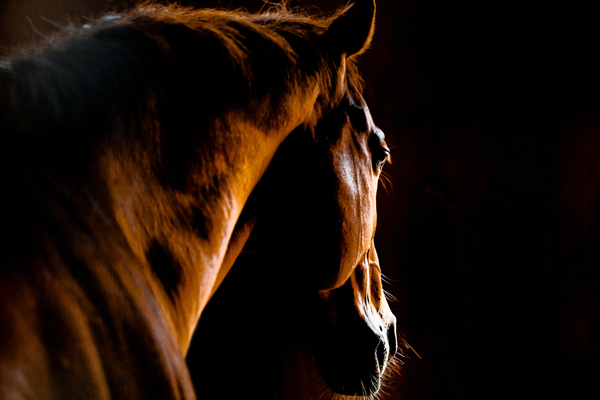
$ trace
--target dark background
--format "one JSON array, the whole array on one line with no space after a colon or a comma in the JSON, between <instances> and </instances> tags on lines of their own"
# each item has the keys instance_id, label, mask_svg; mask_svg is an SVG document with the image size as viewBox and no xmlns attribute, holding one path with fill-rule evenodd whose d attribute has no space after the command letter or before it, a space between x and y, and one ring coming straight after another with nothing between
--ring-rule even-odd
<instances>
[{"instance_id":1,"label":"dark background","mask_svg":"<svg viewBox=\"0 0 600 400\"><path fill-rule=\"evenodd\" d=\"M379 222L376 242L383 269L393 283L386 288L400 301L393 304L402 334L421 357L406 348L402 374L393 384L388 398L408 400L518 398L600 398L600 274L599 198L600 194L600 28L593 2L491 1L378 0L377 32L371 50L362 57L362 68L367 85L365 96L376 123L385 131L393 151L393 163L385 167L393 183L379 193ZM40 17L55 21L99 14L134 2L24 0L0 2L0 45L20 45L40 39L25 17L43 34L54 28ZM328 12L343 4L339 1L297 0L289 4ZM243 6L256 11L262 1L191 1L199 6ZM243 365L228 374L244 374Z\"/></svg>"}]
</instances>

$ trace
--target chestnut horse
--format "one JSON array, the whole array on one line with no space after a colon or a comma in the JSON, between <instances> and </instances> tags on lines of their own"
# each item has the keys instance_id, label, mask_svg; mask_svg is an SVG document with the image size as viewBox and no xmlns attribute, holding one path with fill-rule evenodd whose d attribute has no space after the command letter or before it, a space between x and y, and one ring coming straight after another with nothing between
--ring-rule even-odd
<instances>
[{"instance_id":1,"label":"chestnut horse","mask_svg":"<svg viewBox=\"0 0 600 400\"><path fill-rule=\"evenodd\" d=\"M301 126L291 133L279 148L267 171L248 201L246 210L255 210L256 219L247 224L253 229L231 274L208 305L208 314L202 317L188 356L188 363L196 389L211 398L230 399L244 398L252 390L259 390L262 399L308 400L329 399L333 393L346 396L369 396L377 393L397 348L395 321L383 292L379 262L374 244L377 184L383 167L390 154L382 131L375 126L361 92L361 81L351 73L343 81L343 94L325 110L315 126ZM232 366L236 376L236 385L227 384Z\"/></svg>"},{"instance_id":2,"label":"chestnut horse","mask_svg":"<svg viewBox=\"0 0 600 400\"><path fill-rule=\"evenodd\" d=\"M7 141L2 154L2 176L7 192L3 222L5 233L0 271L0 397L4 399L95 399L122 398L190 399L195 397L184 360L194 328L212 292L216 289L244 244L255 219L256 207L246 208L246 203L279 147L293 131L312 133L347 97L347 82L357 78L353 58L367 47L373 33L374 1L361 0L332 19L313 20L284 13L249 14L146 4L122 15L110 15L81 27L69 26L42 46L22 51L0 61L0 128ZM374 191L361 192L367 183L361 181L345 205L340 205L334 250L324 254L329 269L314 276L313 285L325 291L342 286L355 271L367 268L375 253L369 250L374 228ZM335 156L330 167L353 173L341 160L359 153ZM383 333L391 324L389 316L375 322ZM327 341L316 338L327 354Z\"/></svg>"}]
</instances>

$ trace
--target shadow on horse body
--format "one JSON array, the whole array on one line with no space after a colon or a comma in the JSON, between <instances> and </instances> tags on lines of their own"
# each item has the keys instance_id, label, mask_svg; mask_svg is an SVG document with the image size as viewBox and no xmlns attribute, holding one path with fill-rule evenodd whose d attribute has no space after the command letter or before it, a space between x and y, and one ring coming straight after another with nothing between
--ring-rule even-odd
<instances>
[{"instance_id":1,"label":"shadow on horse body","mask_svg":"<svg viewBox=\"0 0 600 400\"><path fill-rule=\"evenodd\" d=\"M95 399L124 398L190 399L195 397L184 359L198 317L245 242L252 225L254 210L245 210L246 203L277 150L293 130L310 132L343 97L345 77L354 70L351 55L361 52L372 35L374 1L359 0L354 8L333 18L309 19L282 12L251 15L242 13L143 5L123 15L110 15L81 27L68 27L42 47L23 51L0 62L0 127L7 142L2 151L2 179L9 193L2 224L9 237L3 241L0 271L0 397L4 399ZM373 236L368 228L358 246L328 256L343 259L327 267L341 270L318 278L327 289L344 283L357 259L365 260L361 247Z\"/></svg>"},{"instance_id":2,"label":"shadow on horse body","mask_svg":"<svg viewBox=\"0 0 600 400\"><path fill-rule=\"evenodd\" d=\"M188 357L191 374L199 393L207 392L209 398L236 399L257 391L266 399L293 400L309 400L376 395L397 349L395 318L391 312L383 292L380 266L374 244L376 220L376 194L379 177L389 154L382 131L375 126L361 92L362 86L356 74L341 76L341 96L326 109L316 125L299 127L282 143L268 169L247 203L248 209L256 210L256 216L248 225L249 237L230 275L211 301L202 317ZM228 384L232 373L236 374L236 385Z\"/></svg>"}]
</instances>

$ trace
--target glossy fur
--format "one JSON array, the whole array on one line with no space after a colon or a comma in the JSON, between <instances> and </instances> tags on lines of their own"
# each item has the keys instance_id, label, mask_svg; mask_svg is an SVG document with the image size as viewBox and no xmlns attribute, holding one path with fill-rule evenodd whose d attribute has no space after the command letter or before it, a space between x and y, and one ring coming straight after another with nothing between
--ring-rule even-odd
<instances>
[{"instance_id":1,"label":"glossy fur","mask_svg":"<svg viewBox=\"0 0 600 400\"><path fill-rule=\"evenodd\" d=\"M240 251L259 212L245 205L279 147L293 131L311 133L322 119L344 101L347 79L357 79L351 55L364 49L372 33L372 16L352 12L324 19L301 18L284 12L257 15L144 4L124 15L110 15L81 27L68 27L43 46L9 56L0 63L0 127L9 144L2 149L1 172L7 195L3 225L10 237L3 241L0 276L0 399L74 399L189 399L195 397L183 358L200 313ZM349 217L359 211L358 225L342 227L342 238L361 228L361 240L346 249L344 239L327 260L341 259L328 267L334 271L323 290L345 285L357 264L364 264L374 229L374 192L369 183L366 212L363 216L360 190L349 200ZM359 1L357 11L373 2Z\"/></svg>"},{"instance_id":2,"label":"glossy fur","mask_svg":"<svg viewBox=\"0 0 600 400\"><path fill-rule=\"evenodd\" d=\"M276 399L299 400L329 398L335 393L348 396L376 395L397 348L395 320L383 292L379 262L374 244L377 186L383 165L390 158L383 133L375 126L361 93L362 87L356 76L341 74L338 79L340 96L325 110L315 126L299 127L283 142L248 204L256 204L258 218L242 253L249 255L240 262L240 268L254 270L252 274L236 273L243 282L230 279L227 301L222 298L212 307L219 310L202 323L196 357L216 357L230 360L238 356L236 347L228 347L232 339L208 339L210 326L227 327L231 315L224 313L238 295L237 302L251 302L242 286L248 286L254 292L268 292L271 296L251 296L258 302L267 297L273 305L264 317L254 316L258 323L248 334L240 327L240 346L250 354L259 346L265 355L255 357L258 363L262 357L283 368L277 382L265 376L263 385L259 377L256 384ZM200 367L195 373L194 380L198 386L210 385L219 380L209 372ZM243 387L219 394L224 399L240 397ZM260 332L271 338L275 353L266 351ZM287 304L294 318L278 311ZM206 342L210 348L202 348Z\"/></svg>"}]
</instances>

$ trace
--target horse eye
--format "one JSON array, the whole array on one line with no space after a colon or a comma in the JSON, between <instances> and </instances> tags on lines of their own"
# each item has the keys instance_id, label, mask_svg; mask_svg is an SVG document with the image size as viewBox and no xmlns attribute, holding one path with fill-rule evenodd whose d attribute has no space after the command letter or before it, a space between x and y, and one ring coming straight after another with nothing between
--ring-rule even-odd
<instances>
[{"instance_id":1,"label":"horse eye","mask_svg":"<svg viewBox=\"0 0 600 400\"><path fill-rule=\"evenodd\" d=\"M379 170L380 169L382 169L386 162L387 161L389 160L390 156L390 151L385 148L384 147L379 156L378 156L376 160L378 163Z\"/></svg>"},{"instance_id":2,"label":"horse eye","mask_svg":"<svg viewBox=\"0 0 600 400\"><path fill-rule=\"evenodd\" d=\"M373 167L375 171L380 171L383 167L386 162L390 160L390 151L382 136L384 135L378 129L378 132L371 133L369 140L373 163Z\"/></svg>"}]
</instances>

